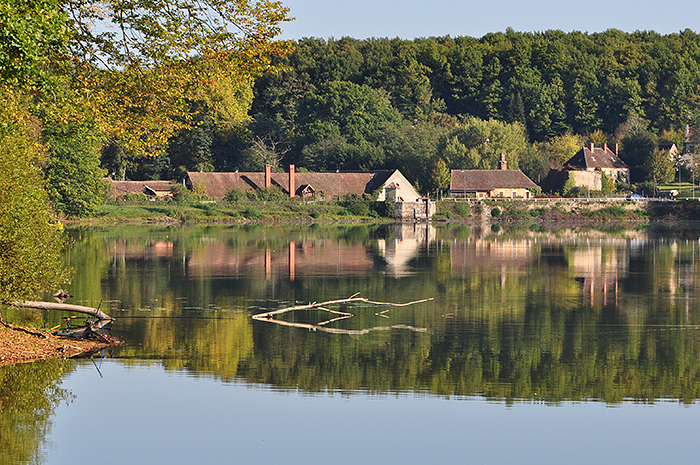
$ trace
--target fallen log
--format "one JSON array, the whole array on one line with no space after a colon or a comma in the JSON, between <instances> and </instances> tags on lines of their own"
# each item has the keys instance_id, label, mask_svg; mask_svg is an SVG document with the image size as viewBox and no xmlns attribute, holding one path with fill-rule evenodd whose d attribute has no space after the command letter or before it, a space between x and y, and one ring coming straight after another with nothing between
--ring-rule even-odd
<instances>
[{"instance_id":1,"label":"fallen log","mask_svg":"<svg viewBox=\"0 0 700 465\"><path fill-rule=\"evenodd\" d=\"M48 310L56 310L74 312L90 315L100 320L92 325L93 330L97 329L101 329L109 323L115 320L110 316L98 309L91 307L61 303L37 301L24 301L22 302L17 301L10 303L14 306L24 308L30 308Z\"/></svg>"},{"instance_id":2,"label":"fallen log","mask_svg":"<svg viewBox=\"0 0 700 465\"><path fill-rule=\"evenodd\" d=\"M285 326L300 328L316 331L320 331L337 334L345 334L353 336L358 336L374 331L384 331L394 329L406 329L417 332L427 332L427 328L419 328L407 325L377 326L360 330L350 330L326 327L329 324L341 320L354 317L354 314L337 310L326 308L331 305L348 304L356 304L360 303L379 306L400 307L407 306L434 300L430 298L404 303L379 302L360 297L355 297L359 294L355 294L349 298L322 302L314 302L304 305L293 306L258 314L252 316L252 319L266 321ZM275 318L275 316L290 312L312 309L320 310L341 316L332 319L314 324L291 322L286 321ZM375 314L383 317L388 318L385 314L388 310Z\"/></svg>"}]
</instances>

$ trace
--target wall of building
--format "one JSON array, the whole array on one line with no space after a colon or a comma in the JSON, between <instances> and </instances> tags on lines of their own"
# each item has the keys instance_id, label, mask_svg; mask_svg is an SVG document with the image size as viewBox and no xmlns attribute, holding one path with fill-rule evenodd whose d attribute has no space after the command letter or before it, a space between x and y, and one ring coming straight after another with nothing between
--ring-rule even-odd
<instances>
[{"instance_id":1,"label":"wall of building","mask_svg":"<svg viewBox=\"0 0 700 465\"><path fill-rule=\"evenodd\" d=\"M394 204L394 217L399 220L404 221L430 220L436 212L436 205L435 201L425 199L413 202L398 202Z\"/></svg>"}]
</instances>

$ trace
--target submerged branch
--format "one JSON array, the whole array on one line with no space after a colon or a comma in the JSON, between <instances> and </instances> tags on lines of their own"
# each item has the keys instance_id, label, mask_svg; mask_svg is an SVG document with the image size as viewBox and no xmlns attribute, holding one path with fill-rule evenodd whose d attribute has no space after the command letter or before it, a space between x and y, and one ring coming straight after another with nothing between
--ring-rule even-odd
<instances>
[{"instance_id":1,"label":"submerged branch","mask_svg":"<svg viewBox=\"0 0 700 465\"><path fill-rule=\"evenodd\" d=\"M251 316L254 319L262 320L267 319L271 319L273 316L293 311L315 309L322 309L333 313L346 314L343 312L332 311L325 308L330 305L346 303L361 302L368 304L381 306L384 305L398 307L408 306L433 300L433 298L429 298L405 303L379 302L359 297L353 297L358 294L355 294L349 298L322 302L319 303L315 302L304 305L294 306L255 315Z\"/></svg>"},{"instance_id":2,"label":"submerged branch","mask_svg":"<svg viewBox=\"0 0 700 465\"><path fill-rule=\"evenodd\" d=\"M367 334L372 331L384 331L394 329L407 329L418 332L427 332L427 328L419 328L406 325L380 326L359 330L351 330L325 327L325 325L354 316L354 314L330 309L327 306L348 303L363 303L372 305L401 307L434 300L431 298L404 303L379 302L360 297L356 297L359 292L348 298L321 302L314 302L304 305L292 306L251 316L253 319L272 322L280 325L306 329L316 331L321 331L336 334L359 335ZM315 324L290 322L274 318L275 316L290 312L302 310L310 310L312 309L321 310L335 314L341 315L341 316ZM387 318L385 314L389 309L374 314Z\"/></svg>"}]
</instances>

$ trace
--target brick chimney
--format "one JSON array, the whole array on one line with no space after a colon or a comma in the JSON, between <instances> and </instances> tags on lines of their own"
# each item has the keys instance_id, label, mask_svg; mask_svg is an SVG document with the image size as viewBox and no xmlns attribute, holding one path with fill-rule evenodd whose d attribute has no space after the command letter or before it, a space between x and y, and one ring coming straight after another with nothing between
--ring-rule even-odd
<instances>
[{"instance_id":1,"label":"brick chimney","mask_svg":"<svg viewBox=\"0 0 700 465\"><path fill-rule=\"evenodd\" d=\"M507 170L507 162L505 157L505 153L501 153L500 158L499 165L498 163L499 169L500 170Z\"/></svg>"},{"instance_id":2,"label":"brick chimney","mask_svg":"<svg viewBox=\"0 0 700 465\"><path fill-rule=\"evenodd\" d=\"M265 165L264 186L265 190L271 188L271 166L269 165Z\"/></svg>"},{"instance_id":3,"label":"brick chimney","mask_svg":"<svg viewBox=\"0 0 700 465\"><path fill-rule=\"evenodd\" d=\"M608 147L607 143L604 143L603 145L603 149L606 153L608 149Z\"/></svg>"},{"instance_id":4,"label":"brick chimney","mask_svg":"<svg viewBox=\"0 0 700 465\"><path fill-rule=\"evenodd\" d=\"M295 197L296 188L295 175L295 165L291 164L289 166L289 197L291 198Z\"/></svg>"},{"instance_id":5,"label":"brick chimney","mask_svg":"<svg viewBox=\"0 0 700 465\"><path fill-rule=\"evenodd\" d=\"M590 151L593 152L595 147L594 148L594 143L591 142L590 145Z\"/></svg>"},{"instance_id":6,"label":"brick chimney","mask_svg":"<svg viewBox=\"0 0 700 465\"><path fill-rule=\"evenodd\" d=\"M618 155L618 147L619 147L618 143L615 143L614 146L614 151L615 155Z\"/></svg>"}]
</instances>

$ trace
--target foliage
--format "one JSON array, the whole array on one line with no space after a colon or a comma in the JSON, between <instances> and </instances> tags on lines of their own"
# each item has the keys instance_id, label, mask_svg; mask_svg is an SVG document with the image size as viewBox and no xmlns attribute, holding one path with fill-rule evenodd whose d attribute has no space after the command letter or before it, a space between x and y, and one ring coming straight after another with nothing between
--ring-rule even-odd
<instances>
[{"instance_id":1,"label":"foliage","mask_svg":"<svg viewBox=\"0 0 700 465\"><path fill-rule=\"evenodd\" d=\"M51 427L51 418L60 404L72 400L70 392L60 387L62 378L66 372L70 371L70 362L62 360L51 360L0 367L0 432L0 462L6 464L29 463L41 463L43 458L42 447Z\"/></svg>"},{"instance_id":2,"label":"foliage","mask_svg":"<svg viewBox=\"0 0 700 465\"><path fill-rule=\"evenodd\" d=\"M602 189L601 187L602 192L606 194L613 193L615 190L615 182L603 171L601 171L601 183Z\"/></svg>"},{"instance_id":3,"label":"foliage","mask_svg":"<svg viewBox=\"0 0 700 465\"><path fill-rule=\"evenodd\" d=\"M30 117L19 100L0 88L0 302L4 302L36 296L39 292L54 288L67 280L66 271L61 267L60 252L64 244L60 226L47 207L48 201L38 165L42 154L35 130L36 121Z\"/></svg>"},{"instance_id":4,"label":"foliage","mask_svg":"<svg viewBox=\"0 0 700 465\"><path fill-rule=\"evenodd\" d=\"M553 137L544 143L544 150L548 157L561 165L570 159L579 151L584 147L584 141L582 137L568 132L564 134Z\"/></svg>"},{"instance_id":5,"label":"foliage","mask_svg":"<svg viewBox=\"0 0 700 465\"><path fill-rule=\"evenodd\" d=\"M47 192L57 213L61 213L69 217L93 216L98 205L103 202L106 189L105 183L101 179L107 174L100 166L100 153L101 142L95 131L87 124L70 124L54 123L47 126L42 135L48 150L49 157L44 170Z\"/></svg>"},{"instance_id":6,"label":"foliage","mask_svg":"<svg viewBox=\"0 0 700 465\"><path fill-rule=\"evenodd\" d=\"M571 196L576 192L578 188L577 188L573 174L574 173L569 173L567 178L562 187L560 193L561 195L566 197Z\"/></svg>"},{"instance_id":7,"label":"foliage","mask_svg":"<svg viewBox=\"0 0 700 465\"><path fill-rule=\"evenodd\" d=\"M236 203L240 201L245 198L245 192L241 189L237 188L233 188L226 192L224 200L229 203Z\"/></svg>"},{"instance_id":8,"label":"foliage","mask_svg":"<svg viewBox=\"0 0 700 465\"><path fill-rule=\"evenodd\" d=\"M70 36L66 27L67 14L61 8L61 0L3 0L0 4L0 84L10 87L16 87L28 90L38 85L42 85L47 77L46 69L50 62L52 51L65 47Z\"/></svg>"},{"instance_id":9,"label":"foliage","mask_svg":"<svg viewBox=\"0 0 700 465\"><path fill-rule=\"evenodd\" d=\"M455 168L460 167L464 169L497 169L501 153L505 153L509 169L519 169L519 155L527 150L528 145L525 127L519 123L508 124L492 119L487 121L472 117L465 119L448 134L441 145L440 154L447 162L448 166Z\"/></svg>"}]
</instances>

